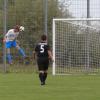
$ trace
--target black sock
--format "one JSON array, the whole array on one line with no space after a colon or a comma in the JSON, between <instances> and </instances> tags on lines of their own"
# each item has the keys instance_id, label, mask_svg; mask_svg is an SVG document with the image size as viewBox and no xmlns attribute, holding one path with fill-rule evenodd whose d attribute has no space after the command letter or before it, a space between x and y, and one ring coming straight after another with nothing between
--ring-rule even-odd
<instances>
[{"instance_id":1,"label":"black sock","mask_svg":"<svg viewBox=\"0 0 100 100\"><path fill-rule=\"evenodd\" d=\"M44 73L44 83L47 77L47 73Z\"/></svg>"},{"instance_id":2,"label":"black sock","mask_svg":"<svg viewBox=\"0 0 100 100\"><path fill-rule=\"evenodd\" d=\"M44 74L43 73L39 73L39 78L42 84L44 81Z\"/></svg>"}]
</instances>

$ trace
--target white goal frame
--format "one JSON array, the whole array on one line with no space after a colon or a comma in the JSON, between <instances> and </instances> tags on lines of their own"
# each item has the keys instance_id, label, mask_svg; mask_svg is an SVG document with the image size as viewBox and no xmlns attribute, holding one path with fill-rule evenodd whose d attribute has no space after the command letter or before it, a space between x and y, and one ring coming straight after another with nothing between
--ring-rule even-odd
<instances>
[{"instance_id":1,"label":"white goal frame","mask_svg":"<svg viewBox=\"0 0 100 100\"><path fill-rule=\"evenodd\" d=\"M53 53L53 57L54 61L52 67L52 75L67 75L65 74L56 74L55 61L55 33L56 29L55 22L58 21L100 21L100 18L54 18L52 24L52 43ZM94 27L88 26L89 27L95 29Z\"/></svg>"}]
</instances>

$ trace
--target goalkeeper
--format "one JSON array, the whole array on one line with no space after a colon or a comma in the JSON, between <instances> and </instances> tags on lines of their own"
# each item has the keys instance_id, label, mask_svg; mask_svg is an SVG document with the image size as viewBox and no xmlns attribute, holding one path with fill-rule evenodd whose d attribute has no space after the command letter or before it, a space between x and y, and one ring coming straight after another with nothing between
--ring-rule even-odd
<instances>
[{"instance_id":1,"label":"goalkeeper","mask_svg":"<svg viewBox=\"0 0 100 100\"><path fill-rule=\"evenodd\" d=\"M16 40L17 36L18 38L19 32L24 31L24 27L22 26L17 25L12 29L8 30L8 31L5 36L4 39L5 44L7 51L7 59L9 64L12 64L12 57L10 53L10 49L13 47L17 48L19 52L22 56L24 59L26 56L22 48L19 48L21 47L17 44Z\"/></svg>"}]
</instances>

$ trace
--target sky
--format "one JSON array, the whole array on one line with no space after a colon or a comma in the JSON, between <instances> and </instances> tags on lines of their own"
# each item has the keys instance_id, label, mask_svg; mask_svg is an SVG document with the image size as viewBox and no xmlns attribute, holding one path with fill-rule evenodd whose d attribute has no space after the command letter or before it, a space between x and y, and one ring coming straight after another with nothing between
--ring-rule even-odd
<instances>
[{"instance_id":1,"label":"sky","mask_svg":"<svg viewBox=\"0 0 100 100\"><path fill-rule=\"evenodd\" d=\"M71 14L75 17L86 17L87 15L87 0L59 0L62 1L64 3L66 4L64 5L68 5L66 7L68 8ZM100 17L100 0L90 0L90 16L93 17Z\"/></svg>"}]
</instances>

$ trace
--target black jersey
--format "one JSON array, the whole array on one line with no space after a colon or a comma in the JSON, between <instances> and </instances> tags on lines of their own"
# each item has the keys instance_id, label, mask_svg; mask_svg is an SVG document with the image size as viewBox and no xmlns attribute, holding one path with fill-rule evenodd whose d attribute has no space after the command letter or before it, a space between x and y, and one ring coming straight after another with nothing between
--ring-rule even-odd
<instances>
[{"instance_id":1,"label":"black jersey","mask_svg":"<svg viewBox=\"0 0 100 100\"><path fill-rule=\"evenodd\" d=\"M40 57L44 57L48 58L48 50L50 50L50 49L49 45L45 42L41 42L37 44L35 48L35 52L37 53L37 57L42 58Z\"/></svg>"}]
</instances>

